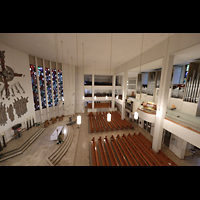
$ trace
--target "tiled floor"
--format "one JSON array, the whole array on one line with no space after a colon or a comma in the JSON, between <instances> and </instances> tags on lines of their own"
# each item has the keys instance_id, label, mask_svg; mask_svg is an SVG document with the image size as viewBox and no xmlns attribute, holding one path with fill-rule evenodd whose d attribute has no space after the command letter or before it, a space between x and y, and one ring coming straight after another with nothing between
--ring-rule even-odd
<instances>
[{"instance_id":1,"label":"tiled floor","mask_svg":"<svg viewBox=\"0 0 200 200\"><path fill-rule=\"evenodd\" d=\"M133 134L134 132L138 134L140 132L146 136L152 142L152 136L147 132L141 128L136 124L133 123L134 127L134 130L130 129L126 130L111 131L95 133L88 133L88 118L87 113L82 114L82 123L79 129L76 124L68 126L70 130L74 132L74 138L72 143L68 151L62 159L58 164L58 166L90 166L90 154L89 150L90 142L93 137L97 140L100 136L102 137L114 135L114 136L126 134L130 133ZM50 166L46 160L46 158L49 156L59 147L56 143L56 141L51 141L50 136L56 128L58 126L65 125L68 121L68 117L64 117L64 120L51 125L48 127L46 129L32 145L22 154L18 156L3 162L0 162L0 166ZM162 145L162 151L167 154L167 156L171 158L175 163L181 166L200 166L200 156L196 155L193 158L189 157L184 160L181 160L172 152L164 145ZM11 142L10 141L4 151L11 148ZM15 139L13 145L16 146L19 140ZM33 132L33 128L23 133ZM73 119L76 120L76 114Z\"/></svg>"}]
</instances>

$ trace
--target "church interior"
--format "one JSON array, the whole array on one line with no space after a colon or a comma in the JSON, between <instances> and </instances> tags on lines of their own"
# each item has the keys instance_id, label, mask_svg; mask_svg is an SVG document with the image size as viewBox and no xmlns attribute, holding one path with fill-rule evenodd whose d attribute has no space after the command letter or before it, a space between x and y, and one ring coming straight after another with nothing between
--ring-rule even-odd
<instances>
[{"instance_id":1,"label":"church interior","mask_svg":"<svg viewBox=\"0 0 200 200\"><path fill-rule=\"evenodd\" d=\"M200 166L200 33L0 33L0 162L0 166Z\"/></svg>"}]
</instances>

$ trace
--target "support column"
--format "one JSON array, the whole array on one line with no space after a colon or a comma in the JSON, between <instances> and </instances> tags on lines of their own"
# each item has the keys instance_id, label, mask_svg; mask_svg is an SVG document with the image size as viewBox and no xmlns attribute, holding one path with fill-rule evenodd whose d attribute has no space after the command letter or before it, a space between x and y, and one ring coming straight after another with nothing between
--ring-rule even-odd
<instances>
[{"instance_id":1,"label":"support column","mask_svg":"<svg viewBox=\"0 0 200 200\"><path fill-rule=\"evenodd\" d=\"M128 75L128 71L126 70L123 74L123 84L122 99L122 108L121 119L124 120L125 118L125 101L127 94L127 85Z\"/></svg>"},{"instance_id":2,"label":"support column","mask_svg":"<svg viewBox=\"0 0 200 200\"><path fill-rule=\"evenodd\" d=\"M114 112L115 104L115 85L116 75L113 75L112 86L112 109Z\"/></svg>"},{"instance_id":3,"label":"support column","mask_svg":"<svg viewBox=\"0 0 200 200\"><path fill-rule=\"evenodd\" d=\"M92 74L92 110L94 110L94 74Z\"/></svg>"},{"instance_id":4,"label":"support column","mask_svg":"<svg viewBox=\"0 0 200 200\"><path fill-rule=\"evenodd\" d=\"M157 153L161 148L161 144L163 133L163 123L166 113L167 106L169 94L170 85L172 72L174 57L173 55L169 55L171 56L166 56L163 61L163 63L164 63L162 68L160 85L159 92L158 102L157 106L156 119L154 129L153 140L152 145L152 149Z\"/></svg>"}]
</instances>

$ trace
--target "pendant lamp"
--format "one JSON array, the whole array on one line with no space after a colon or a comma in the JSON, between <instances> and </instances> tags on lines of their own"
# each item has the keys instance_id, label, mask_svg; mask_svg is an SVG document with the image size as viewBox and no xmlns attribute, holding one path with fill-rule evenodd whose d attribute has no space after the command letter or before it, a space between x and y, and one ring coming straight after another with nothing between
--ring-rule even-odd
<instances>
[{"instance_id":1,"label":"pendant lamp","mask_svg":"<svg viewBox=\"0 0 200 200\"><path fill-rule=\"evenodd\" d=\"M111 33L111 52L110 52L110 75L111 75L111 61L112 61L112 38L113 38L113 34ZM111 113L109 111L107 115L107 122L111 122ZM109 108L110 108L110 105L109 105ZM107 97L107 96L106 97ZM107 99L107 98L106 98Z\"/></svg>"},{"instance_id":2,"label":"pendant lamp","mask_svg":"<svg viewBox=\"0 0 200 200\"><path fill-rule=\"evenodd\" d=\"M77 118L77 125L81 125L81 115L78 115Z\"/></svg>"},{"instance_id":3,"label":"pendant lamp","mask_svg":"<svg viewBox=\"0 0 200 200\"><path fill-rule=\"evenodd\" d=\"M107 115L107 121L110 122L111 122L111 114L109 112Z\"/></svg>"},{"instance_id":4,"label":"pendant lamp","mask_svg":"<svg viewBox=\"0 0 200 200\"><path fill-rule=\"evenodd\" d=\"M138 111L134 112L134 119L137 120L138 120L138 112L136 112Z\"/></svg>"}]
</instances>

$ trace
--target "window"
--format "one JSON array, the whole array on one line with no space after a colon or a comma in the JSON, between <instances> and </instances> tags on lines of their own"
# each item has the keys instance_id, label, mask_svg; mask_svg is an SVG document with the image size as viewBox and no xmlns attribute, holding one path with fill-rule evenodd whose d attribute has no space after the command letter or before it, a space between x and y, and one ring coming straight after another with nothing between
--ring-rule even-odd
<instances>
[{"instance_id":1,"label":"window","mask_svg":"<svg viewBox=\"0 0 200 200\"><path fill-rule=\"evenodd\" d=\"M51 80L50 69L49 68L45 68L46 82L47 92L48 106L48 107L52 107L53 105L52 99L52 95Z\"/></svg>"},{"instance_id":2,"label":"window","mask_svg":"<svg viewBox=\"0 0 200 200\"><path fill-rule=\"evenodd\" d=\"M34 105L35 111L38 110L40 110L39 102L38 87L37 82L36 71L36 67L34 65L30 65L30 73L31 77L32 89L33 93Z\"/></svg>"},{"instance_id":3,"label":"window","mask_svg":"<svg viewBox=\"0 0 200 200\"><path fill-rule=\"evenodd\" d=\"M38 66L38 73L39 79L40 91L41 99L42 109L45 108L46 108L46 93L45 89L44 78L43 67Z\"/></svg>"},{"instance_id":4,"label":"window","mask_svg":"<svg viewBox=\"0 0 200 200\"><path fill-rule=\"evenodd\" d=\"M63 85L62 74L62 70L58 70L58 78L59 92L59 100L62 100L63 98Z\"/></svg>"},{"instance_id":5,"label":"window","mask_svg":"<svg viewBox=\"0 0 200 200\"><path fill-rule=\"evenodd\" d=\"M53 90L54 101L54 105L57 106L58 102L58 98L57 83L57 79L56 70L54 69L52 69L52 76Z\"/></svg>"}]
</instances>

